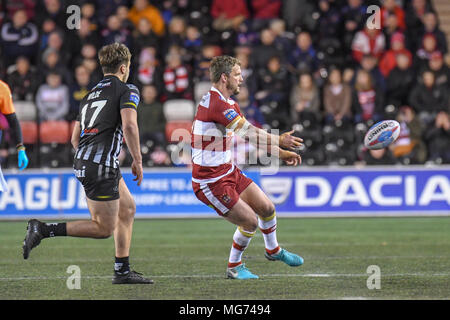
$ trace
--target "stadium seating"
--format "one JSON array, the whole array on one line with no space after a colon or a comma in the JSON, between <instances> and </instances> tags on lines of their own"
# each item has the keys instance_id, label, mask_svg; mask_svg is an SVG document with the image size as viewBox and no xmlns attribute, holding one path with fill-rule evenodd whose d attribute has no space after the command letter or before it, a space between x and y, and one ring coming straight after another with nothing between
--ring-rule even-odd
<instances>
[{"instance_id":1,"label":"stadium seating","mask_svg":"<svg viewBox=\"0 0 450 320\"><path fill-rule=\"evenodd\" d=\"M41 156L40 161L42 167L60 167L65 166L69 167L71 165L69 148L71 148L70 141L70 126L68 122L64 121L45 121L40 124L39 129L39 135L41 144L40 149Z\"/></svg>"},{"instance_id":2,"label":"stadium seating","mask_svg":"<svg viewBox=\"0 0 450 320\"><path fill-rule=\"evenodd\" d=\"M173 100L169 100L164 103L163 107L163 111L166 118L167 122L174 121L192 121L194 117L194 112L195 108L194 104L191 100L181 99L175 99Z\"/></svg>"},{"instance_id":3,"label":"stadium seating","mask_svg":"<svg viewBox=\"0 0 450 320\"><path fill-rule=\"evenodd\" d=\"M169 143L175 143L180 141L184 141L185 142L190 143L191 139L190 134L192 125L192 121L171 121L166 124L165 130L166 138Z\"/></svg>"},{"instance_id":4,"label":"stadium seating","mask_svg":"<svg viewBox=\"0 0 450 320\"><path fill-rule=\"evenodd\" d=\"M27 101L15 101L14 103L15 111L16 115L20 122L21 121L36 121L37 119L37 110L36 106L33 102Z\"/></svg>"}]
</instances>

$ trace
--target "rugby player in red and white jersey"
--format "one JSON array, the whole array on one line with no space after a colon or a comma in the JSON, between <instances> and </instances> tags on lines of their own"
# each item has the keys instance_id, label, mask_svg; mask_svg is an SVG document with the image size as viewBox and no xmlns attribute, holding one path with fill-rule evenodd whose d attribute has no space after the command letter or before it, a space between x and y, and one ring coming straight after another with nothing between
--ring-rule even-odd
<instances>
[{"instance_id":1,"label":"rugby player in red and white jersey","mask_svg":"<svg viewBox=\"0 0 450 320\"><path fill-rule=\"evenodd\" d=\"M232 157L231 152L232 139L235 134L253 141L265 144L256 147L263 147L289 165L296 165L301 163L301 158L297 153L290 151L302 145L303 139L291 135L293 131L278 135L271 134L250 124L242 114L238 105L230 96L239 94L239 88L243 81L239 60L229 56L219 56L212 59L210 69L211 80L213 84L210 90L201 100L193 123L191 141L193 166L192 171L192 179L193 189L198 199L215 210L218 214L237 226L233 239L226 273L228 278L235 279L253 279L258 278L241 261L243 253L258 228L262 231L265 244L265 257L270 260L280 260L291 266L299 266L303 264L303 258L284 249L279 246L276 235L276 216L274 204L256 184L242 173L231 161Z\"/></svg>"}]
</instances>

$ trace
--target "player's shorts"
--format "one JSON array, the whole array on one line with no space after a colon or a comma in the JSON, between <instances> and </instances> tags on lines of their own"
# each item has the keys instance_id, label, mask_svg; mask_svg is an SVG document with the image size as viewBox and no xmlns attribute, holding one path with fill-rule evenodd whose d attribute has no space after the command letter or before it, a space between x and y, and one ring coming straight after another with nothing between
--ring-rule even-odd
<instances>
[{"instance_id":1,"label":"player's shorts","mask_svg":"<svg viewBox=\"0 0 450 320\"><path fill-rule=\"evenodd\" d=\"M241 170L236 167L231 173L217 181L212 183L200 183L192 182L193 190L198 199L215 210L220 216L224 215L236 204L239 199L239 196L253 181L242 173Z\"/></svg>"},{"instance_id":2,"label":"player's shorts","mask_svg":"<svg viewBox=\"0 0 450 320\"><path fill-rule=\"evenodd\" d=\"M75 161L73 166L75 175L84 187L86 197L92 200L99 201L109 201L119 199L119 182L122 176L119 168L108 167L101 164L96 164L88 161L84 161Z\"/></svg>"}]
</instances>

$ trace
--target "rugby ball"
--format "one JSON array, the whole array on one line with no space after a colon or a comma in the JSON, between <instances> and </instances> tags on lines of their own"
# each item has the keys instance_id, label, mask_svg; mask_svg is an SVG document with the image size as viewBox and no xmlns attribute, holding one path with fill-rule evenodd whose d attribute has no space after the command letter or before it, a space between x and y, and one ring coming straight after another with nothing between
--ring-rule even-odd
<instances>
[{"instance_id":1,"label":"rugby ball","mask_svg":"<svg viewBox=\"0 0 450 320\"><path fill-rule=\"evenodd\" d=\"M377 123L372 126L368 131L365 136L364 141L364 145L369 149L375 150L384 148L388 146L395 141L398 137L400 133L400 125L397 121L393 120L385 120Z\"/></svg>"}]
</instances>

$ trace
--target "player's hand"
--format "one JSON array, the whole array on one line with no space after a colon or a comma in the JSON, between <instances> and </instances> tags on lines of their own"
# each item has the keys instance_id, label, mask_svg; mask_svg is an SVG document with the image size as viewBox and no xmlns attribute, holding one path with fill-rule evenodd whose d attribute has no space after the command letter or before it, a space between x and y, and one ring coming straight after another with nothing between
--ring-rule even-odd
<instances>
[{"instance_id":1,"label":"player's hand","mask_svg":"<svg viewBox=\"0 0 450 320\"><path fill-rule=\"evenodd\" d=\"M142 162L137 162L133 160L133 162L131 165L132 174L135 176L135 180L134 178L133 181L137 181L137 184L139 187L143 179L143 173Z\"/></svg>"},{"instance_id":2,"label":"player's hand","mask_svg":"<svg viewBox=\"0 0 450 320\"><path fill-rule=\"evenodd\" d=\"M289 150L294 150L300 148L302 145L303 139L291 135L295 131L293 130L290 131L282 134L279 138L279 144L280 148L283 148Z\"/></svg>"},{"instance_id":3,"label":"player's hand","mask_svg":"<svg viewBox=\"0 0 450 320\"><path fill-rule=\"evenodd\" d=\"M26 168L29 162L28 158L26 154L25 149L22 149L18 151L18 166L19 170L22 170Z\"/></svg>"},{"instance_id":4,"label":"player's hand","mask_svg":"<svg viewBox=\"0 0 450 320\"><path fill-rule=\"evenodd\" d=\"M298 154L294 152L286 150L280 149L280 151L279 158L284 161L289 165L292 166L296 166L300 164L301 164L301 156Z\"/></svg>"}]
</instances>

